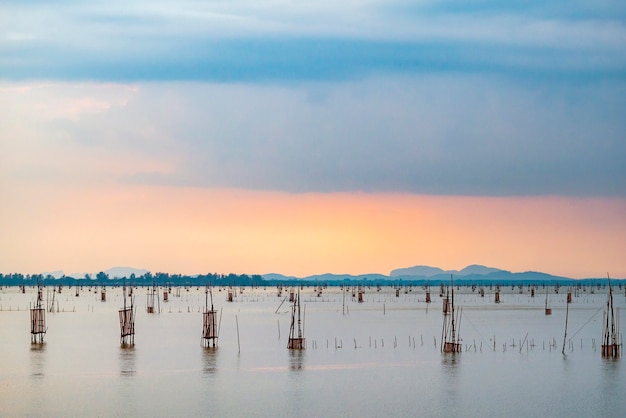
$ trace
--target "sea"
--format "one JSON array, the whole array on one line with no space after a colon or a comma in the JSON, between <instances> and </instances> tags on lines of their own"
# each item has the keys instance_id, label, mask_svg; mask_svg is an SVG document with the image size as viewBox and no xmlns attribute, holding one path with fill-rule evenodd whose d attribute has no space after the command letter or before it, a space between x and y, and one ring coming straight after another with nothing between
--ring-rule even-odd
<instances>
[{"instance_id":1,"label":"sea","mask_svg":"<svg viewBox=\"0 0 626 418\"><path fill-rule=\"evenodd\" d=\"M42 344L31 344L29 309L37 299L37 288L6 287L0 289L0 416L93 417L126 416L153 417L203 416L216 417L492 417L514 416L553 417L626 417L626 358L603 358L600 349L608 287L572 289L572 304L566 304L567 288L537 287L533 296L529 287L502 287L499 303L495 303L494 288L485 288L485 294L468 287L455 288L456 330L461 339L462 352L442 354L443 300L439 287L430 287L431 303L426 303L424 287L403 288L363 286L363 302L359 303L355 288L299 288L303 334L307 341L305 350L287 350L292 311L288 287L279 294L277 287L233 288L233 302L227 302L228 288L213 287L208 295L204 287L159 288L154 313L147 313L148 287L132 288L136 310L134 347L121 347L118 311L124 304L122 287L106 287L106 301L102 301L100 286L79 288L43 288L47 330ZM210 296L218 317L219 339L217 348L204 348L201 339L206 296ZM626 291L615 286L613 293L616 320L626 304ZM545 315L546 304L553 314Z\"/></svg>"}]
</instances>

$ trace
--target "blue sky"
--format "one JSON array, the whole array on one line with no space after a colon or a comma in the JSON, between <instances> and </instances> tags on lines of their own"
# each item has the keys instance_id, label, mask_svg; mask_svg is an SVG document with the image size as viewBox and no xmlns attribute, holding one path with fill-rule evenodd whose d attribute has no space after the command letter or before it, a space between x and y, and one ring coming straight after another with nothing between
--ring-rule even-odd
<instances>
[{"instance_id":1,"label":"blue sky","mask_svg":"<svg viewBox=\"0 0 626 418\"><path fill-rule=\"evenodd\" d=\"M562 1L244 0L222 1L0 1L0 244L0 271L95 271L123 264L158 271L195 273L210 271L304 275L328 272L363 274L422 264L457 270L469 264L482 264L514 271L537 270L576 277L603 277L606 271L625 278L626 207L626 3L622 0Z\"/></svg>"},{"instance_id":2,"label":"blue sky","mask_svg":"<svg viewBox=\"0 0 626 418\"><path fill-rule=\"evenodd\" d=\"M103 80L120 82L153 80L260 81L342 80L382 73L454 72L496 74L523 78L555 80L565 77L573 81L613 78L622 79L626 62L625 8L619 1L591 2L557 2L511 1L504 4L493 1L364 1L334 2L254 1L211 2L189 1L123 2L117 1L95 4L71 1L46 2L3 2L2 75L7 79Z\"/></svg>"},{"instance_id":3,"label":"blue sky","mask_svg":"<svg viewBox=\"0 0 626 418\"><path fill-rule=\"evenodd\" d=\"M40 121L36 124L67 138L74 148L101 149L109 153L159 158L171 167L165 171L140 169L120 175L119 182L311 192L350 191L509 196L514 195L625 196L626 123L626 7L622 1L350 1L342 2L320 1L116 1L101 3L58 1L0 1L0 78L6 86L51 83L67 86L43 93L77 98L94 94L76 88L93 84L112 85L124 99L123 109L105 102L106 112L89 112L89 117ZM138 119L152 124L162 137L149 139L133 127ZM139 87L131 94L124 93L127 86ZM67 142L57 145L61 154Z\"/></svg>"}]
</instances>

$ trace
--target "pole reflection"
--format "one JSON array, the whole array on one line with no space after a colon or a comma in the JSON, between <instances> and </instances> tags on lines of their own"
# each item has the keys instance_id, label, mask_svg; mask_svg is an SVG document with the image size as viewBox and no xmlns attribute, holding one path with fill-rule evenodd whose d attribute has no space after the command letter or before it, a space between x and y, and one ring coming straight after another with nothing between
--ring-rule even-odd
<instances>
[{"instance_id":1,"label":"pole reflection","mask_svg":"<svg viewBox=\"0 0 626 418\"><path fill-rule=\"evenodd\" d=\"M135 346L121 346L119 351L119 355L120 375L124 377L134 376L136 373L136 364Z\"/></svg>"},{"instance_id":2,"label":"pole reflection","mask_svg":"<svg viewBox=\"0 0 626 418\"><path fill-rule=\"evenodd\" d=\"M305 355L305 350L288 350L289 356L289 371L301 371L305 368L303 367Z\"/></svg>"},{"instance_id":3,"label":"pole reflection","mask_svg":"<svg viewBox=\"0 0 626 418\"><path fill-rule=\"evenodd\" d=\"M41 379L45 376L46 350L46 342L41 343L31 344L30 352L31 372L31 377L37 379Z\"/></svg>"},{"instance_id":4,"label":"pole reflection","mask_svg":"<svg viewBox=\"0 0 626 418\"><path fill-rule=\"evenodd\" d=\"M202 349L203 371L204 375L212 376L216 374L218 369L217 370L217 365L218 347L206 347Z\"/></svg>"}]
</instances>

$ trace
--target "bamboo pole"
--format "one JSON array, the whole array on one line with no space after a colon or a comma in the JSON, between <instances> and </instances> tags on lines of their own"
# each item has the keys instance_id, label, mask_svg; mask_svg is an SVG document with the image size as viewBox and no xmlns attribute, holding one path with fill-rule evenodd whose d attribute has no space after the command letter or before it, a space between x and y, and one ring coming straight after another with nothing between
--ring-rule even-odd
<instances>
[{"instance_id":1,"label":"bamboo pole","mask_svg":"<svg viewBox=\"0 0 626 418\"><path fill-rule=\"evenodd\" d=\"M240 354L240 339L239 335L238 318L236 314L236 326L237 332L238 350L238 354Z\"/></svg>"},{"instance_id":2,"label":"bamboo pole","mask_svg":"<svg viewBox=\"0 0 626 418\"><path fill-rule=\"evenodd\" d=\"M569 303L566 303L566 317L565 328L563 344L562 350L562 354L564 354L566 338L567 336L567 329L568 319Z\"/></svg>"}]
</instances>

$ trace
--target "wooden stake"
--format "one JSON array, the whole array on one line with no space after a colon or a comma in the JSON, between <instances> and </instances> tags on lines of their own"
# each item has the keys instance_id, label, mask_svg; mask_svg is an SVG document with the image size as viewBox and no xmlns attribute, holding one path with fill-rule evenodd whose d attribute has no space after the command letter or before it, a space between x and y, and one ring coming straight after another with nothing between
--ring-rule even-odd
<instances>
[{"instance_id":1,"label":"wooden stake","mask_svg":"<svg viewBox=\"0 0 626 418\"><path fill-rule=\"evenodd\" d=\"M236 323L237 333L238 349L238 354L240 354L240 340L239 335L238 318L236 314Z\"/></svg>"}]
</instances>

